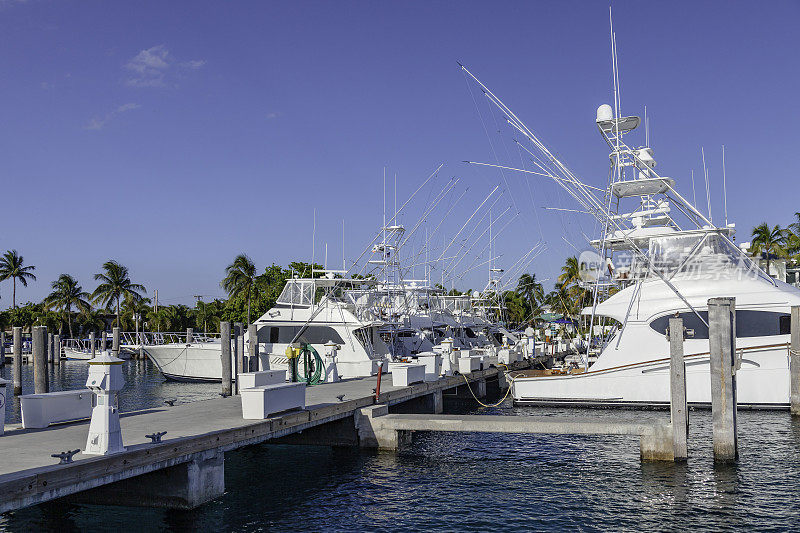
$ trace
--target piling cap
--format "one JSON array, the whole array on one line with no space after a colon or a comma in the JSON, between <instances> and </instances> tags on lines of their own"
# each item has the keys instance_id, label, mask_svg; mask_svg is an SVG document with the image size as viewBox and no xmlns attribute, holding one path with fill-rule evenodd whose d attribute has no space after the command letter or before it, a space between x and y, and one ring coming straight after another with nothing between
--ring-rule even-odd
<instances>
[{"instance_id":1,"label":"piling cap","mask_svg":"<svg viewBox=\"0 0 800 533\"><path fill-rule=\"evenodd\" d=\"M94 358L88 361L88 365L110 365L121 364L125 362L123 360L112 356L107 351L103 351L98 355Z\"/></svg>"}]
</instances>

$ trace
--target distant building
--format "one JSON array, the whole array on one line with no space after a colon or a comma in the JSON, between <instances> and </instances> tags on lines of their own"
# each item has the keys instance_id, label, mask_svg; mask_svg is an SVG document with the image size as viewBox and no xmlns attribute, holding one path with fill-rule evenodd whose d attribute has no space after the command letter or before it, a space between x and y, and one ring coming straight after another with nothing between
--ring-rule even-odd
<instances>
[{"instance_id":1,"label":"distant building","mask_svg":"<svg viewBox=\"0 0 800 533\"><path fill-rule=\"evenodd\" d=\"M800 264L793 261L788 261L784 258L780 258L772 256L769 262L769 273L771 277L797 287L800 287ZM766 253L762 252L758 257L753 256L750 250L751 246L751 242L744 242L739 245L741 250L758 262L759 267L766 272L767 268L767 262Z\"/></svg>"}]
</instances>

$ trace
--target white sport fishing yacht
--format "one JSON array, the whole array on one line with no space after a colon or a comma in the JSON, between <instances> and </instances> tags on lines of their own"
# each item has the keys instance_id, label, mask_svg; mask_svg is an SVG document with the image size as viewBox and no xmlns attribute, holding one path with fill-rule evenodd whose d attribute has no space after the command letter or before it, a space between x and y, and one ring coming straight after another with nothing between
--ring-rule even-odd
<instances>
[{"instance_id":1,"label":"white sport fishing yacht","mask_svg":"<svg viewBox=\"0 0 800 533\"><path fill-rule=\"evenodd\" d=\"M620 117L615 78L615 106L603 105L597 111L597 127L611 149L611 177L605 190L583 184L494 94L464 68L508 121L511 127L530 141L538 173L551 178L601 223L601 237L591 243L595 250L594 259L581 256L581 262L596 265L584 271L585 287L593 291L595 304L583 310L591 331L603 330L608 323L617 325L602 341L602 348L595 362L590 366L584 353L582 368L555 370L530 370L513 373L513 397L518 403L636 406L667 405L670 399L669 344L665 334L669 318L679 314L693 334L684 342L688 403L699 405L710 404L708 300L714 297L735 297L737 354L741 361L737 376L738 404L766 409L787 406L790 399L788 356L791 305L800 305L800 290L765 275L733 242L734 224L719 227L677 192L674 179L657 174L651 147L630 148L622 138L640 124L638 116Z\"/></svg>"},{"instance_id":2,"label":"white sport fishing yacht","mask_svg":"<svg viewBox=\"0 0 800 533\"><path fill-rule=\"evenodd\" d=\"M367 280L346 280L329 277L309 279L294 278L288 280L274 307L256 321L259 347L259 368L288 369L286 350L290 345L307 343L322 356L325 352L325 344L331 341L339 345L336 361L338 375L344 378L369 376L377 373L379 363L387 358L388 349L377 332L383 323L376 320L361 320L355 316L355 306L340 298L342 285L369 285ZM168 379L183 381L220 381L222 373L220 341L177 343L144 347L147 354ZM329 374L324 367L320 373L323 379Z\"/></svg>"}]
</instances>

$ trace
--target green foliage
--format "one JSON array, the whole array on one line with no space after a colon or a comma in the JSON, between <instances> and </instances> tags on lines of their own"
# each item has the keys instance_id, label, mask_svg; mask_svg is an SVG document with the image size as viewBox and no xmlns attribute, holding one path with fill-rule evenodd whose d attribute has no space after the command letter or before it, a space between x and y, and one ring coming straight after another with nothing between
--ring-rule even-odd
<instances>
[{"instance_id":1,"label":"green foliage","mask_svg":"<svg viewBox=\"0 0 800 533\"><path fill-rule=\"evenodd\" d=\"M292 277L311 277L312 270L321 270L323 265L301 262L291 262L288 269L274 264L266 268L263 273L254 277L254 283L252 293L248 294L245 286L240 286L240 290L233 292L224 304L220 319L228 321L248 323L250 319L258 318L275 305L277 299L285 286L286 280ZM321 273L315 273L313 277L320 277ZM224 289L225 280L222 281Z\"/></svg>"},{"instance_id":2,"label":"green foliage","mask_svg":"<svg viewBox=\"0 0 800 533\"><path fill-rule=\"evenodd\" d=\"M78 314L76 321L80 328L83 335L88 335L89 332L95 332L96 334L106 329L107 325L104 312L100 310L92 310L90 309Z\"/></svg>"},{"instance_id":3,"label":"green foliage","mask_svg":"<svg viewBox=\"0 0 800 533\"><path fill-rule=\"evenodd\" d=\"M92 295L94 302L106 306L113 302L116 302L116 322L119 327L120 324L120 300L127 296L135 300L139 300L144 297L139 293L147 291L143 285L132 283L129 276L129 269L118 262L113 260L109 260L102 265L103 271L102 273L95 274L94 279L101 282L95 290Z\"/></svg>"},{"instance_id":4,"label":"green foliage","mask_svg":"<svg viewBox=\"0 0 800 533\"><path fill-rule=\"evenodd\" d=\"M24 306L11 308L7 312L9 324L13 327L31 328L36 322L38 315L41 311L41 305L28 302Z\"/></svg>"},{"instance_id":5,"label":"green foliage","mask_svg":"<svg viewBox=\"0 0 800 533\"><path fill-rule=\"evenodd\" d=\"M62 318L66 319L69 333L71 339L73 336L72 319L72 310L73 306L82 311L90 310L90 305L87 300L90 295L84 291L76 279L68 274L61 274L58 279L51 284L53 291L43 300L43 305L50 310L55 309L60 310L62 314ZM61 333L61 327L58 332Z\"/></svg>"},{"instance_id":6,"label":"green foliage","mask_svg":"<svg viewBox=\"0 0 800 533\"><path fill-rule=\"evenodd\" d=\"M18 279L26 288L29 280L36 280L36 276L31 272L36 269L34 265L25 266L23 257L15 250L8 250L0 259L0 282L12 278L12 307L16 308L16 283Z\"/></svg>"},{"instance_id":7,"label":"green foliage","mask_svg":"<svg viewBox=\"0 0 800 533\"><path fill-rule=\"evenodd\" d=\"M763 253L766 255L766 273L771 276L770 269L771 255L779 257L787 257L787 252L786 248L789 232L778 225L771 227L765 222L753 228L752 233L751 252L755 255Z\"/></svg>"}]
</instances>

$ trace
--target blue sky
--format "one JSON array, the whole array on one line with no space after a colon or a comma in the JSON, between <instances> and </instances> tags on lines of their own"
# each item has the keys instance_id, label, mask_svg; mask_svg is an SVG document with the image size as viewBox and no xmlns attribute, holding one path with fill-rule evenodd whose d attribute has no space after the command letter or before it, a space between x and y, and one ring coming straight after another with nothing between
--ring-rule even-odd
<instances>
[{"instance_id":1,"label":"blue sky","mask_svg":"<svg viewBox=\"0 0 800 533\"><path fill-rule=\"evenodd\" d=\"M18 300L40 300L61 272L73 273L89 291L102 262L112 257L129 266L134 280L156 290L164 303L191 303L193 294L218 295L224 268L238 252L247 252L259 265L311 259L311 209L316 206L318 251L328 242L330 263L341 264L341 223L345 224L345 256L355 259L381 224L383 171L398 176L398 200L404 199L442 162L441 186L452 175L471 187L445 226L441 237L451 236L501 177L496 170L466 166L462 160L491 161L491 149L457 59L478 75L587 182L602 185L607 173L607 150L594 125L595 107L611 100L607 2L139 2L0 0L0 249L19 249L40 280L18 291ZM800 81L798 65L800 6L797 2L622 2L614 2L624 113L640 115L647 104L658 169L690 194L689 169L701 175L700 146L707 148L716 221L722 210L720 145L726 144L729 218L737 223L740 242L761 220L786 225L799 210L797 161ZM542 205L574 207L546 184L517 178L498 208L512 195L521 214L496 243L504 262L512 263L543 236L549 249L527 269L551 281L565 257L593 227L588 219L542 210ZM475 270L457 284L478 287L487 274ZM0 307L11 305L10 282L0 284Z\"/></svg>"}]
</instances>

